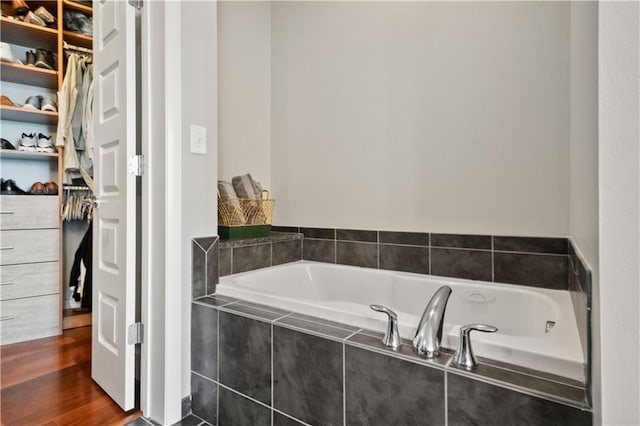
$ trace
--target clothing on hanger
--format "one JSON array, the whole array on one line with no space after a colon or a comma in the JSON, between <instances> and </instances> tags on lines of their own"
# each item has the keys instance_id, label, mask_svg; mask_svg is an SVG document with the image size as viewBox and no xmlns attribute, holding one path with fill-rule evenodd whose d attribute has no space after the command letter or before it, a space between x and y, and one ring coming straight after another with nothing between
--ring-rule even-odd
<instances>
[{"instance_id":1,"label":"clothing on hanger","mask_svg":"<svg viewBox=\"0 0 640 426\"><path fill-rule=\"evenodd\" d=\"M92 222L91 222L74 256L74 262L71 270L69 284L70 287L75 287L73 298L79 295L80 281L82 270L83 265L85 269L84 279L82 283L81 308L91 311L92 307L92 248L93 244L92 237Z\"/></svg>"},{"instance_id":2,"label":"clothing on hanger","mask_svg":"<svg viewBox=\"0 0 640 426\"><path fill-rule=\"evenodd\" d=\"M93 97L93 70L92 57L87 53L80 54L73 52L67 54L67 66L61 89L58 93L59 104L58 108L59 114L56 142L56 146L64 147L63 165L64 171L64 183L71 183L74 179L83 177L89 186L93 186L93 144L91 120Z\"/></svg>"}]
</instances>

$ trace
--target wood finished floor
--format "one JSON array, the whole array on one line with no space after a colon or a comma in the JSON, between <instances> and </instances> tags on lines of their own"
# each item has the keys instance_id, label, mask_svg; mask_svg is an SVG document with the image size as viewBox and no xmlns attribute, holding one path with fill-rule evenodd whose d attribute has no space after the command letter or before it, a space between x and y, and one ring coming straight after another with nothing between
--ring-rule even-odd
<instances>
[{"instance_id":1,"label":"wood finished floor","mask_svg":"<svg viewBox=\"0 0 640 426\"><path fill-rule=\"evenodd\" d=\"M65 330L64 335L0 347L0 425L5 426L18 425L22 426L37 425L57 426L80 425L124 425L140 416L140 412L136 410L124 413L91 378L91 326Z\"/></svg>"}]
</instances>

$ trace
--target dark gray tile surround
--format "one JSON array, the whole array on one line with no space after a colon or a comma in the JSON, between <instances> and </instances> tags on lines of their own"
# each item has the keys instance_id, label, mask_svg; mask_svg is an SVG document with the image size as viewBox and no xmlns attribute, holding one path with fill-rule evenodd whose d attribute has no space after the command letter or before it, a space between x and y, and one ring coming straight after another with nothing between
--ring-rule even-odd
<instances>
[{"instance_id":1,"label":"dark gray tile surround","mask_svg":"<svg viewBox=\"0 0 640 426\"><path fill-rule=\"evenodd\" d=\"M446 415L449 425L479 424L584 425L592 424L592 416L584 401L584 390L571 383L558 383L559 378L507 369L504 365L492 366L487 360L474 372L461 371L450 365L450 351L433 360L426 360L414 354L407 341L397 352L382 345L380 334L333 322L242 301L214 296L195 300L193 304L193 322L208 322L192 325L202 330L212 327L211 318L220 318L217 348L200 351L201 358L220 351L219 381L206 378L196 371L192 372L192 401L194 415L212 424L282 425L317 424L329 425L414 424L443 424ZM211 310L213 314L208 316L197 313L197 309ZM232 362L223 361L223 353L235 358Z\"/></svg>"},{"instance_id":2,"label":"dark gray tile surround","mask_svg":"<svg viewBox=\"0 0 640 426\"><path fill-rule=\"evenodd\" d=\"M375 333L361 331L355 334L345 326L289 313L276 309L227 298L201 296L214 294L218 276L227 275L239 269L265 267L302 259L420 273L427 273L570 290L583 350L590 355L591 273L570 240L558 238L479 236L381 231L342 230L318 228L274 227L274 239L236 242L218 242L217 237L194 239L192 244L193 264L192 290L195 300L192 322L192 354L208 354L209 360L192 358L192 370L197 378L191 385L198 395L192 401L194 409L210 419L218 415L217 406L203 403L203 392L210 398L219 398L219 387L228 386L219 382L211 370L217 358L211 350L212 340L219 341L215 328L198 328L196 323L218 321L218 308L230 317L237 316L269 323L271 327L281 328L389 355L398 359L429 365L412 353L412 348L406 344L393 354L381 345ZM499 368L485 368L479 379L490 389L496 388L508 392L522 391L523 379L527 390L523 395L535 402L519 402L543 413L541 419L546 420L546 412L556 415L556 411L537 405L536 400L562 402L581 408L590 404L590 394L586 396L586 403L576 400L585 390L578 387L557 388L554 381L534 377L532 384L524 380L531 374L516 376ZM239 406L246 402L260 405L273 415L273 424L300 424L290 412L279 413L263 395L257 400L254 388L233 384L245 391L248 397L229 406ZM449 399L449 425L456 424L455 404ZM246 249L260 244L269 247L269 262L264 261L266 249ZM575 413L566 418L581 424L583 416ZM470 417L457 424L483 424ZM591 375L588 359L586 375L588 385ZM534 415L528 424L539 424ZM239 260L244 254L252 260ZM352 240L336 240L336 236ZM565 413L556 418L563 421ZM491 245L487 250L487 238Z\"/></svg>"},{"instance_id":3,"label":"dark gray tile surround","mask_svg":"<svg viewBox=\"0 0 640 426\"><path fill-rule=\"evenodd\" d=\"M569 244L567 238L527 237L402 232L392 231L358 230L323 228L311 228L288 226L276 226L272 229L282 232L301 233L304 237L302 243L302 259L323 262L443 276L556 289L568 289L567 273L569 261Z\"/></svg>"}]
</instances>

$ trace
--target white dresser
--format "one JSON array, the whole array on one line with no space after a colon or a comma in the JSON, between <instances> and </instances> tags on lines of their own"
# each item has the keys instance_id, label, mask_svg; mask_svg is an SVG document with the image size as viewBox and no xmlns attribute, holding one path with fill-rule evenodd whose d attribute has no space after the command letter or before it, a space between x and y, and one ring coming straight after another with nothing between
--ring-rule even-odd
<instances>
[{"instance_id":1,"label":"white dresser","mask_svg":"<svg viewBox=\"0 0 640 426\"><path fill-rule=\"evenodd\" d=\"M59 201L58 196L0 195L0 341L1 345L61 334L60 259Z\"/></svg>"}]
</instances>

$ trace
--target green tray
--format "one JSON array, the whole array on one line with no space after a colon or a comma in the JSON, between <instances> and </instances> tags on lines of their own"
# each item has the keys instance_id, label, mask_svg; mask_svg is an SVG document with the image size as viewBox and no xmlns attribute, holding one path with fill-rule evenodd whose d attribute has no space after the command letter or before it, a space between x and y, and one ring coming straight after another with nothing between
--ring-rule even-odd
<instances>
[{"instance_id":1,"label":"green tray","mask_svg":"<svg viewBox=\"0 0 640 426\"><path fill-rule=\"evenodd\" d=\"M218 228L220 239L225 240L234 240L269 237L272 225L250 225L248 226L236 226L232 227L220 226Z\"/></svg>"}]
</instances>

